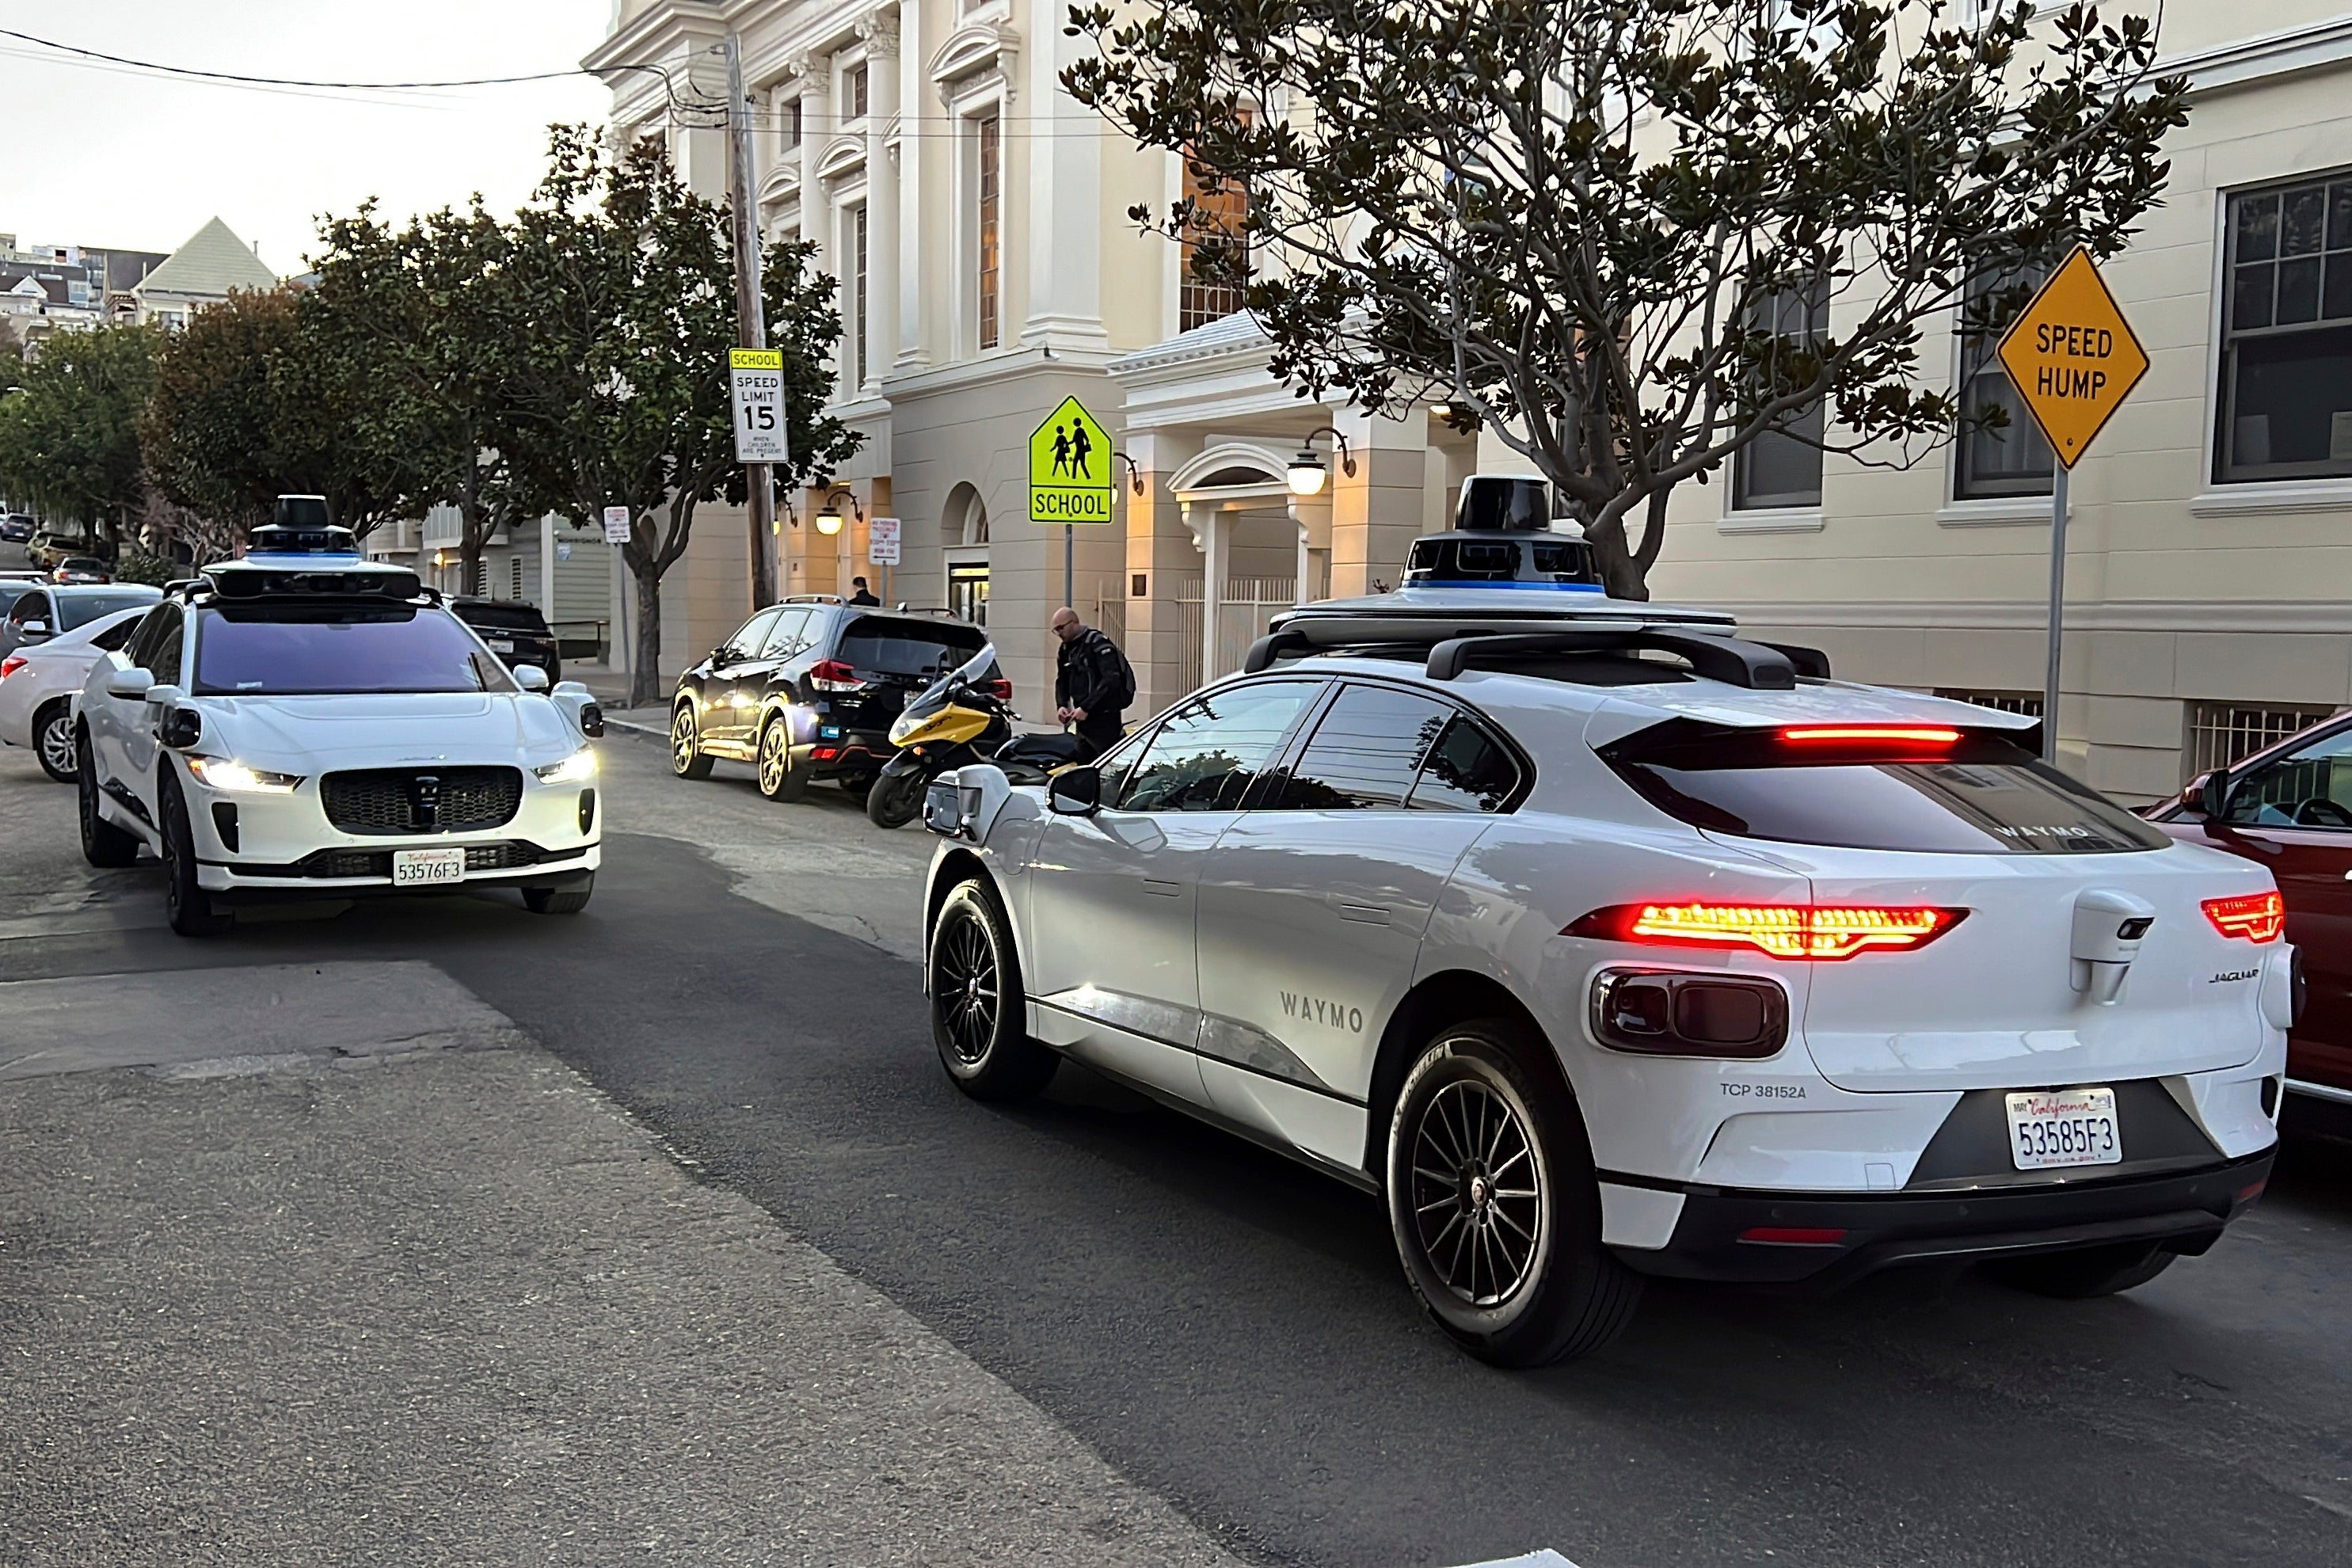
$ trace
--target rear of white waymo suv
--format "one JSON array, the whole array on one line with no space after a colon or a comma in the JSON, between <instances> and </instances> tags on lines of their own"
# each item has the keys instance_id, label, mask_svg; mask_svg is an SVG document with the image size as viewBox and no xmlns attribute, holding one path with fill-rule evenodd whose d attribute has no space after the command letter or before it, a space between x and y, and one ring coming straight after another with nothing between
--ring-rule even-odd
<instances>
[{"instance_id":1,"label":"rear of white waymo suv","mask_svg":"<svg viewBox=\"0 0 2352 1568\"><path fill-rule=\"evenodd\" d=\"M1807 903L1663 902L1599 910L1580 931L1664 961L1708 950L1745 972L1794 970L1785 1052L1810 1063L1814 1092L1740 1104L1717 1128L1664 1245L1633 1259L1658 1273L1757 1279L1832 1278L1906 1261L2105 1259L2152 1271L2173 1255L2204 1251L2267 1181L2297 976L2276 890L2260 867L2167 839L2119 807L2035 760L2015 727L1949 714L1909 721L1775 721L1760 711L1682 715L1640 728L1597 748L1614 773L1659 811L1804 880ZM2105 1279L2098 1268L2043 1269L2045 1278Z\"/></svg>"}]
</instances>

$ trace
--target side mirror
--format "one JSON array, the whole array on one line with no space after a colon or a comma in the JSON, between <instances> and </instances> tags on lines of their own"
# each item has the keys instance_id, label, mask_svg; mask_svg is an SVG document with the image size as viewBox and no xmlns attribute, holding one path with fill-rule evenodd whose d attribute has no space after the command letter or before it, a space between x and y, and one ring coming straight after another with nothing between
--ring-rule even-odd
<instances>
[{"instance_id":1,"label":"side mirror","mask_svg":"<svg viewBox=\"0 0 2352 1568\"><path fill-rule=\"evenodd\" d=\"M1048 803L1051 809L1064 815L1089 816L1100 808L1101 775L1092 765L1068 769L1054 775L1048 780Z\"/></svg>"},{"instance_id":2,"label":"side mirror","mask_svg":"<svg viewBox=\"0 0 2352 1568\"><path fill-rule=\"evenodd\" d=\"M155 684L152 672L143 668L134 666L112 671L106 679L105 689L109 696L128 700L144 699Z\"/></svg>"},{"instance_id":3,"label":"side mirror","mask_svg":"<svg viewBox=\"0 0 2352 1568\"><path fill-rule=\"evenodd\" d=\"M47 623L38 619L23 623L20 628L20 639L26 643L47 640L52 634Z\"/></svg>"},{"instance_id":4,"label":"side mirror","mask_svg":"<svg viewBox=\"0 0 2352 1568\"><path fill-rule=\"evenodd\" d=\"M605 725L602 710L592 691L583 683L568 680L555 684L550 694L552 700L571 715L583 736L591 739L601 738L605 732Z\"/></svg>"},{"instance_id":5,"label":"side mirror","mask_svg":"<svg viewBox=\"0 0 2352 1568\"><path fill-rule=\"evenodd\" d=\"M2231 780L2227 769L2216 769L2191 779L2182 792L2182 804L2185 808L2198 812L2210 818L2220 818L2226 808Z\"/></svg>"},{"instance_id":6,"label":"side mirror","mask_svg":"<svg viewBox=\"0 0 2352 1568\"><path fill-rule=\"evenodd\" d=\"M167 710L156 731L159 741L166 747L176 750L184 750L197 745L202 736L201 716L194 709L173 707ZM159 687L152 689L158 691L170 689Z\"/></svg>"},{"instance_id":7,"label":"side mirror","mask_svg":"<svg viewBox=\"0 0 2352 1568\"><path fill-rule=\"evenodd\" d=\"M518 686L526 692L545 693L550 689L550 682L545 670L537 666L525 664L513 667L511 674Z\"/></svg>"}]
</instances>

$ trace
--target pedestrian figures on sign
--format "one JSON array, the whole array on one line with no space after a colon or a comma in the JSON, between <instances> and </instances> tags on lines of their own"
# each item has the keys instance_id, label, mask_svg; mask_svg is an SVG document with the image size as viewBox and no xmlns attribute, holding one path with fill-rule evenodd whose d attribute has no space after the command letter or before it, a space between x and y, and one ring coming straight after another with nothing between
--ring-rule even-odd
<instances>
[{"instance_id":1,"label":"pedestrian figures on sign","mask_svg":"<svg viewBox=\"0 0 2352 1568\"><path fill-rule=\"evenodd\" d=\"M1054 474L1058 476L1068 472L1071 445L1066 426L1056 425L1054 446Z\"/></svg>"}]
</instances>

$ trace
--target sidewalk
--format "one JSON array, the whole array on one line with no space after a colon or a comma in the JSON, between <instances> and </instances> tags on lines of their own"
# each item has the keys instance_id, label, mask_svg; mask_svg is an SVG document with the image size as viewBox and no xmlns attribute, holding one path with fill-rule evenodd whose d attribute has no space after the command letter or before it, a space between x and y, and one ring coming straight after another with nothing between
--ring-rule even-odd
<instances>
[{"instance_id":1,"label":"sidewalk","mask_svg":"<svg viewBox=\"0 0 2352 1568\"><path fill-rule=\"evenodd\" d=\"M735 1194L698 1183L600 1093L430 964L354 962L0 984L0 1014L20 1022L0 1052L0 1533L6 1564L391 1563L1202 1564L1231 1560L993 1376ZM237 1017L262 995L281 1027Z\"/></svg>"}]
</instances>

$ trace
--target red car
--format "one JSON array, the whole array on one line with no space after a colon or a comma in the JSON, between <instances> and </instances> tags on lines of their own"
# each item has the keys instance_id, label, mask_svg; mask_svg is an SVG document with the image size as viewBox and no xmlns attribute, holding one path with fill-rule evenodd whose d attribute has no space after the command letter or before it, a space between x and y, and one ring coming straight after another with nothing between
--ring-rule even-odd
<instances>
[{"instance_id":1,"label":"red car","mask_svg":"<svg viewBox=\"0 0 2352 1568\"><path fill-rule=\"evenodd\" d=\"M2286 906L2286 936L2299 949L2305 994L2298 1022L2290 1032L2287 1108L2302 1124L2352 1134L2352 712L2346 712L2221 769L2193 778L2176 799L2147 811L2147 816L2174 837L2232 853L2271 869Z\"/></svg>"}]
</instances>

